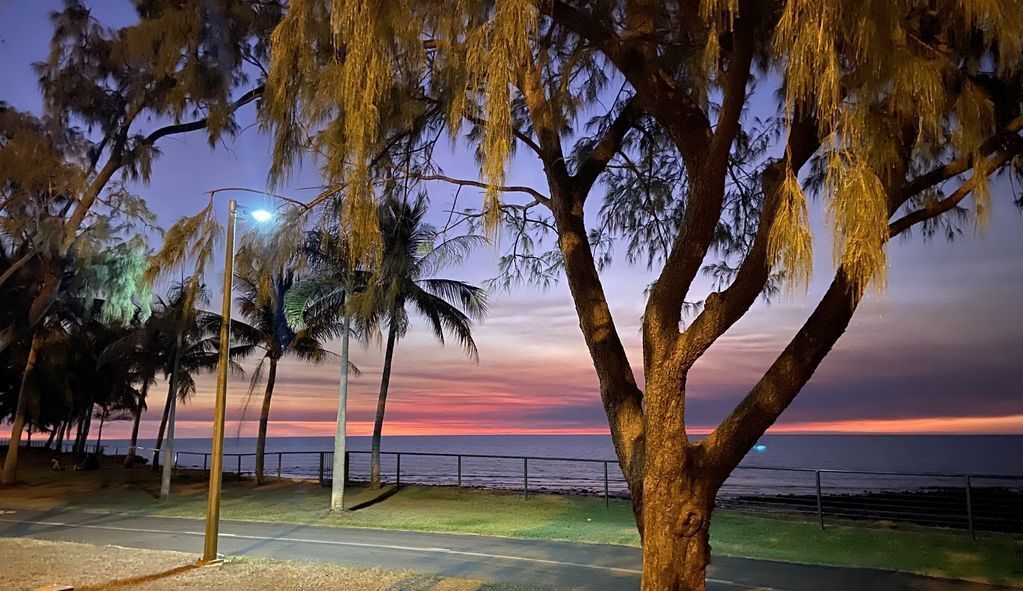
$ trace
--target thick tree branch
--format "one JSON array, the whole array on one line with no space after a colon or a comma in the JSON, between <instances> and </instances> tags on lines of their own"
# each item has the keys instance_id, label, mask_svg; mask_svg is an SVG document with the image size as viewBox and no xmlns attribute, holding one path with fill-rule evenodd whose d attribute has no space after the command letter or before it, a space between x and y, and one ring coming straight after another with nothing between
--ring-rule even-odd
<instances>
[{"instance_id":1,"label":"thick tree branch","mask_svg":"<svg viewBox=\"0 0 1023 591\"><path fill-rule=\"evenodd\" d=\"M889 227L889 239L902 234L913 226L934 218L953 209L974 190L981 180L974 174L947 197L931 205L910 212L892 222ZM1017 148L1006 152L1000 152L985 163L985 170L997 170L1017 154L1023 153L1023 143L1017 143Z\"/></svg>"},{"instance_id":2,"label":"thick tree branch","mask_svg":"<svg viewBox=\"0 0 1023 591\"><path fill-rule=\"evenodd\" d=\"M713 293L707 298L703 309L685 332L677 354L681 356L679 363L683 366L690 366L722 335L746 313L762 292L769 278L772 262L768 258L768 238L778 207L779 189L786 173L785 167L790 167L793 174L797 173L819 148L822 136L819 131L816 117L799 117L792 123L786 147L788 157L777 160L766 167L760 178L765 200L758 224L756 236L731 285L720 293Z\"/></svg>"},{"instance_id":3,"label":"thick tree branch","mask_svg":"<svg viewBox=\"0 0 1023 591\"><path fill-rule=\"evenodd\" d=\"M20 269L39 253L39 250L33 248L32 250L25 254L7 268L0 276L0 285L2 285Z\"/></svg>"},{"instance_id":4,"label":"thick tree branch","mask_svg":"<svg viewBox=\"0 0 1023 591\"><path fill-rule=\"evenodd\" d=\"M152 145L158 140L166 136L195 131L203 129L208 125L208 118L202 118L197 120L188 122L170 125L157 129L152 132L143 140L145 144ZM247 92L229 106L228 113L233 113L243 106L256 100L262 96L265 90L265 85L261 84Z\"/></svg>"},{"instance_id":5,"label":"thick tree branch","mask_svg":"<svg viewBox=\"0 0 1023 591\"><path fill-rule=\"evenodd\" d=\"M839 269L830 287L807 321L764 375L743 400L704 442L718 481L722 482L741 460L756 441L777 419L811 378L816 369L846 329L863 295L853 287L843 268ZM915 225L936 217L952 209L967 196L980 180L974 175L948 197L933 206L914 211L892 222L889 227L889 239L902 233ZM1016 154L1018 149L1000 153L987 163L982 174L991 174ZM900 207L912 196L903 194L903 201L894 205L893 210Z\"/></svg>"},{"instance_id":6,"label":"thick tree branch","mask_svg":"<svg viewBox=\"0 0 1023 591\"><path fill-rule=\"evenodd\" d=\"M746 100L746 89L748 84L754 50L753 46L754 40L753 23L756 17L747 13L754 8L748 3L744 3L731 34L732 50L729 60L729 66L722 83L723 99L716 126L709 148L706 168L703 172L704 178L710 181L720 178L723 185L732 145L740 129L740 120Z\"/></svg>"},{"instance_id":7,"label":"thick tree branch","mask_svg":"<svg viewBox=\"0 0 1023 591\"><path fill-rule=\"evenodd\" d=\"M559 236L558 244L563 256L566 274L583 335L595 367L600 385L602 401L607 415L620 465L628 482L638 526L642 532L642 500L645 439L642 397L609 308L585 228L583 195L575 191L565 161L554 117L535 64L531 64L523 74L520 86L535 133L539 141L540 154L551 193L550 201Z\"/></svg>"},{"instance_id":8,"label":"thick tree branch","mask_svg":"<svg viewBox=\"0 0 1023 591\"><path fill-rule=\"evenodd\" d=\"M422 181L440 181L460 186L470 186L485 189L489 187L487 183L477 180L459 179L443 175L419 175L411 177ZM528 194L534 198L535 202L550 207L551 203L550 198L531 187L515 185L498 186L497 189L502 192L515 192Z\"/></svg>"},{"instance_id":9,"label":"thick tree branch","mask_svg":"<svg viewBox=\"0 0 1023 591\"><path fill-rule=\"evenodd\" d=\"M643 109L657 118L681 153L690 174L697 172L707 153L711 137L711 124L697 103L672 77L662 65L656 49L650 45L644 31L630 31L629 39L623 39L587 13L559 0L544 0L537 3L538 9L556 24L593 44L614 64L636 91L636 95ZM652 26L650 19L645 17L637 27Z\"/></svg>"},{"instance_id":10,"label":"thick tree branch","mask_svg":"<svg viewBox=\"0 0 1023 591\"><path fill-rule=\"evenodd\" d=\"M637 100L633 97L628 100L610 125L602 138L593 147L588 156L580 165L572 180L574 191L583 196L584 201L599 176L606 170L608 164L620 149L625 137L641 114L641 110L638 105Z\"/></svg>"},{"instance_id":11,"label":"thick tree branch","mask_svg":"<svg viewBox=\"0 0 1023 591\"><path fill-rule=\"evenodd\" d=\"M903 200L922 192L967 171L974 166L970 155L966 155L931 170L907 182L901 193ZM1015 141L1019 141L1017 134L1023 127L1023 115L1013 119L1004 127L1002 131L983 142L980 147L980 155L987 156L999 150L1004 150L1006 141L1015 137Z\"/></svg>"}]
</instances>

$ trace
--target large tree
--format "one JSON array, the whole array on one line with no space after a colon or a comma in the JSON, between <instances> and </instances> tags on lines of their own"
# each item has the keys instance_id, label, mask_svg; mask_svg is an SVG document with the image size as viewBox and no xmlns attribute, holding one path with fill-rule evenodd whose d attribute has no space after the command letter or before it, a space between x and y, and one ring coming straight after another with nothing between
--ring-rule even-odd
<instances>
[{"instance_id":1,"label":"large tree","mask_svg":"<svg viewBox=\"0 0 1023 591\"><path fill-rule=\"evenodd\" d=\"M56 129L58 136L70 135L79 127L85 130L74 142L76 171L71 176L33 161L31 152L10 150L5 159L23 159L20 175L40 186L57 177L59 190L67 197L66 205L50 221L49 240L25 250L11 265L17 270L32 260L46 261L32 286L31 305L22 313L0 326L0 352L31 334L58 296L71 254L89 239L91 213L112 197L125 181L148 182L161 138L197 130L205 130L212 145L222 136L235 131L234 111L256 100L263 93L262 74L267 53L266 37L281 15L281 2L249 0L151 0L133 3L137 21L113 30L94 18L86 5L78 0L65 0L63 9L52 13L53 33L48 59L35 65L43 95L47 126ZM20 204L17 193L0 199L0 213L7 215Z\"/></svg>"},{"instance_id":2,"label":"large tree","mask_svg":"<svg viewBox=\"0 0 1023 591\"><path fill-rule=\"evenodd\" d=\"M0 105L0 242L5 255L0 258L0 289L5 305L0 320L5 326L31 329L32 339L24 339L15 347L0 350L5 364L22 363L12 419L11 446L5 461L5 482L14 481L18 445L28 409L40 406L36 389L30 388L32 369L38 357L39 346L52 341L53 328L83 315L73 311L87 309L113 324L126 323L135 313L134 297L145 299L146 288L141 285L147 247L146 238L154 219L143 201L122 186L112 190L83 218L84 231L70 251L57 255L66 215L75 206L75 189L85 172L83 135L72 129L60 129L50 121ZM50 299L41 306L37 296L44 283L54 287ZM39 321L29 326L23 322L30 315Z\"/></svg>"},{"instance_id":3,"label":"large tree","mask_svg":"<svg viewBox=\"0 0 1023 591\"><path fill-rule=\"evenodd\" d=\"M613 439L643 541L645 589L703 589L710 556L708 531L716 492L747 451L791 403L846 328L869 283L883 287L890 239L917 229L926 236L952 228L971 197L979 221L987 214L989 177L1020 163L1020 69L1023 64L1023 12L1016 1L693 0L688 2L524 0L469 3L299 0L275 31L268 93L282 167L300 152L295 129L315 130L331 181L347 185L353 213L374 199L371 155L392 138L393 114L442 113L453 132L466 122L474 127L465 140L480 151L482 179L445 179L487 188L481 217L491 229L503 218L511 222L515 245L504 261L505 271L526 276L564 270L597 376ZM690 440L686 426L687 377L704 353L779 281L796 288L809 281L812 256L806 192L822 197L833 233L836 269L830 286L803 326L733 410L704 441ZM642 329L642 387L637 379L610 312L599 271L608 244L628 245L629 256L647 260L657 277L647 292ZM514 147L530 151L542 164L547 190L503 186L505 164ZM718 280L710 294L693 293L694 279L709 265ZM536 251L536 233L552 232L558 248L550 252ZM353 236L373 229L370 222L348 224ZM772 120L755 117L749 110L765 106ZM528 193L529 202L516 202L509 194ZM352 243L374 246L367 237Z\"/></svg>"}]
</instances>

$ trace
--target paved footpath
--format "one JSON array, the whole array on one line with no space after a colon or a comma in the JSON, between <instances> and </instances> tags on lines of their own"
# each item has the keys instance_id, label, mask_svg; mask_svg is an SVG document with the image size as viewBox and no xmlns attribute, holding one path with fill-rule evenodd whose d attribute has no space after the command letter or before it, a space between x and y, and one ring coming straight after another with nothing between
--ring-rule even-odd
<instances>
[{"instance_id":1,"label":"paved footpath","mask_svg":"<svg viewBox=\"0 0 1023 591\"><path fill-rule=\"evenodd\" d=\"M621 591L638 588L642 557L636 547L446 534L253 522L221 521L220 551L227 555L249 555L276 559L324 562L357 567L376 567L565 590ZM0 507L0 537L25 537L48 540L201 553L204 520L107 514L63 510L47 511L11 510ZM716 556L708 572L708 590L719 591L746 589L789 591L849 590L990 591L996 587L866 569L824 567Z\"/></svg>"}]
</instances>

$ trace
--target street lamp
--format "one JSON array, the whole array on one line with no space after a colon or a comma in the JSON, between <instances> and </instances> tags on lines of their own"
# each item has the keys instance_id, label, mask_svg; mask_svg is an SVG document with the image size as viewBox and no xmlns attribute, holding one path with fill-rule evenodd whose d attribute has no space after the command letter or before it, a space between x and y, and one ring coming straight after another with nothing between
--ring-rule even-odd
<instances>
[{"instance_id":1,"label":"street lamp","mask_svg":"<svg viewBox=\"0 0 1023 591\"><path fill-rule=\"evenodd\" d=\"M223 446L230 347L230 326L232 306L234 239L237 206L236 201L232 199L229 204L226 244L219 355L217 371L217 378L209 484L208 502L203 556L201 562L210 563L217 560L217 556L221 494L223 457ZM258 223L266 223L274 217L270 211L261 209L250 212L250 216Z\"/></svg>"}]
</instances>

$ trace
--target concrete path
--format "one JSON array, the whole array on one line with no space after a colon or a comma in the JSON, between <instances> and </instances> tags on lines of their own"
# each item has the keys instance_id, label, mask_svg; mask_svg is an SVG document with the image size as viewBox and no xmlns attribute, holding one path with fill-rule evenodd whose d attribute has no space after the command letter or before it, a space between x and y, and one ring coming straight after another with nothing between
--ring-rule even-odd
<instances>
[{"instance_id":1,"label":"concrete path","mask_svg":"<svg viewBox=\"0 0 1023 591\"><path fill-rule=\"evenodd\" d=\"M636 547L460 535L251 522L222 521L219 550L226 555L250 555L276 559L325 562L358 567L376 567L564 590L619 591L638 588L642 558ZM121 515L62 510L43 512L0 508L0 537L26 537L48 540L201 553L204 527L203 520ZM737 589L774 589L779 591L860 590L967 591L991 591L996 587L866 569L823 567L725 557L716 557L708 572L708 588L715 591L733 591Z\"/></svg>"}]
</instances>

